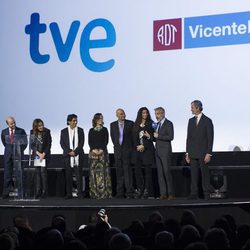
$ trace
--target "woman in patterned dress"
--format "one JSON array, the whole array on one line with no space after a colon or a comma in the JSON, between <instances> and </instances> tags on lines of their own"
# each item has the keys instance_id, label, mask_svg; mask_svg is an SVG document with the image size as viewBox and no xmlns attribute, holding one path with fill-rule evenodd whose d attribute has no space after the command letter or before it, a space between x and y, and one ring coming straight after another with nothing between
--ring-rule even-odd
<instances>
[{"instance_id":1,"label":"woman in patterned dress","mask_svg":"<svg viewBox=\"0 0 250 250\"><path fill-rule=\"evenodd\" d=\"M90 198L100 199L105 198L112 198L112 190L110 173L109 164L109 157L107 149L108 139L109 141L109 136L107 128L103 126L103 117L101 113L96 113L93 118L92 123L93 127L89 131L88 137L88 141L90 149L89 156L89 164L90 168L89 173L89 188Z\"/></svg>"}]
</instances>

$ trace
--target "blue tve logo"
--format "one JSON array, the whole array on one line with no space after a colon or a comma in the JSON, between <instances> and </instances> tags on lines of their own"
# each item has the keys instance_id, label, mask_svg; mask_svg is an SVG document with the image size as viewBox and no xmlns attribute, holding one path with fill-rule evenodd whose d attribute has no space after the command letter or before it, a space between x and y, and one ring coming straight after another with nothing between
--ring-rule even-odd
<instances>
[{"instance_id":1,"label":"blue tve logo","mask_svg":"<svg viewBox=\"0 0 250 250\"><path fill-rule=\"evenodd\" d=\"M86 25L82 32L80 40L80 55L83 65L90 70L96 72L103 72L109 70L113 67L115 63L115 59L110 59L104 62L96 61L91 57L90 52L91 49L96 49L112 47L116 44L116 34L115 29L113 25L109 20L100 18L91 21ZM40 38L40 34L45 33L47 29L47 25L44 23L40 23L40 17L39 13L32 13L30 20L30 24L26 25L25 29L25 33L30 36L30 56L34 63L41 64L47 63L50 59L50 54L42 54L39 49ZM69 29L67 37L64 42L61 35L60 28L56 22L50 23L49 27L58 56L61 62L65 62L69 59L70 55L72 49L77 35L79 30L80 25L80 21L73 21ZM106 34L106 38L100 39L90 39L91 33L96 27L100 27L105 30Z\"/></svg>"},{"instance_id":2,"label":"blue tve logo","mask_svg":"<svg viewBox=\"0 0 250 250\"><path fill-rule=\"evenodd\" d=\"M243 12L239 13L223 14L216 15L204 16L196 17L184 18L184 48L210 47L211 46L220 46L236 44L243 44L250 43L250 12Z\"/></svg>"}]
</instances>

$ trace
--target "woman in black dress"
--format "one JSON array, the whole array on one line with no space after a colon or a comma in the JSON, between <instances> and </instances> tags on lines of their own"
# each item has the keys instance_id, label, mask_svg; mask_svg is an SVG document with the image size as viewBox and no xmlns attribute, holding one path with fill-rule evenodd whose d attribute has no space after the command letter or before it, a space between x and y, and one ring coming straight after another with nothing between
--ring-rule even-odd
<instances>
[{"instance_id":1,"label":"woman in black dress","mask_svg":"<svg viewBox=\"0 0 250 250\"><path fill-rule=\"evenodd\" d=\"M109 157L107 149L108 139L109 141L109 136L107 128L103 126L103 117L101 113L96 113L93 118L92 123L93 127L89 131L88 137L88 141L90 149L89 156L89 163L90 167L89 176L89 186L90 198L94 198L98 199L105 198L112 198L112 191L110 174L109 165Z\"/></svg>"},{"instance_id":2,"label":"woman in black dress","mask_svg":"<svg viewBox=\"0 0 250 250\"><path fill-rule=\"evenodd\" d=\"M34 180L33 178L34 186L34 190L36 198L45 198L47 195L47 166L49 162L50 158L50 152L52 140L50 132L50 130L44 127L44 122L40 119L35 119L33 122L33 128L30 132L31 157L32 161L32 167L33 165L35 169Z\"/></svg>"},{"instance_id":3,"label":"woman in black dress","mask_svg":"<svg viewBox=\"0 0 250 250\"><path fill-rule=\"evenodd\" d=\"M135 165L135 177L136 181L137 191L134 198L148 198L149 194L151 194L153 190L151 190L152 184L152 165L154 161L154 153L153 136L154 130L152 126L152 120L149 111L146 107L141 107L138 112L136 120L134 124L133 131L134 154L133 161ZM144 166L145 170L143 174L142 166Z\"/></svg>"}]
</instances>

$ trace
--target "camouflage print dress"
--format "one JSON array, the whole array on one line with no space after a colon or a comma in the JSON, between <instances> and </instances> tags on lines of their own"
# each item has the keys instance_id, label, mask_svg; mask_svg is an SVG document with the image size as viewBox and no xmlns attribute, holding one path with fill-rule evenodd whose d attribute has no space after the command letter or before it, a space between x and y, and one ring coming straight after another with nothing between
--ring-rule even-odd
<instances>
[{"instance_id":1,"label":"camouflage print dress","mask_svg":"<svg viewBox=\"0 0 250 250\"><path fill-rule=\"evenodd\" d=\"M90 169L89 174L90 172L89 179L89 186L90 198L100 199L105 198L111 198L112 194L111 179L109 171L109 157L108 153L104 151L105 152L101 155L96 155L92 150L89 154L89 163Z\"/></svg>"}]
</instances>

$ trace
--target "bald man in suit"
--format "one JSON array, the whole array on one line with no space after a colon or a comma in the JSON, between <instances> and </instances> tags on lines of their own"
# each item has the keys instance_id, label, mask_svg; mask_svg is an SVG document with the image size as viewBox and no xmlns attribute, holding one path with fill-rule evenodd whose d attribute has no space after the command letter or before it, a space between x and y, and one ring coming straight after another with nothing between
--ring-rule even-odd
<instances>
[{"instance_id":1,"label":"bald man in suit","mask_svg":"<svg viewBox=\"0 0 250 250\"><path fill-rule=\"evenodd\" d=\"M132 179L131 156L133 148L133 142L132 131L134 122L126 119L126 115L123 109L116 109L116 115L118 119L110 124L111 137L114 147L114 152L116 171L116 182L117 180L116 189L116 198L124 198L125 195L127 199L128 198L133 198L134 192Z\"/></svg>"},{"instance_id":2,"label":"bald man in suit","mask_svg":"<svg viewBox=\"0 0 250 250\"><path fill-rule=\"evenodd\" d=\"M12 177L14 172L16 179L16 185L18 189L18 198L23 198L25 188L25 180L24 176L23 165L21 161L21 168L22 169L18 168L17 162L14 162L14 149L22 154L20 156L22 160L24 153L24 151L27 146L27 141L26 134L25 130L16 126L16 122L13 116L8 116L6 119L6 123L8 126L6 129L2 130L1 137L2 142L5 148L4 151L4 180L3 193L2 197L5 199L9 198L9 194L13 189L13 182ZM14 147L15 144L20 146L20 148Z\"/></svg>"}]
</instances>

